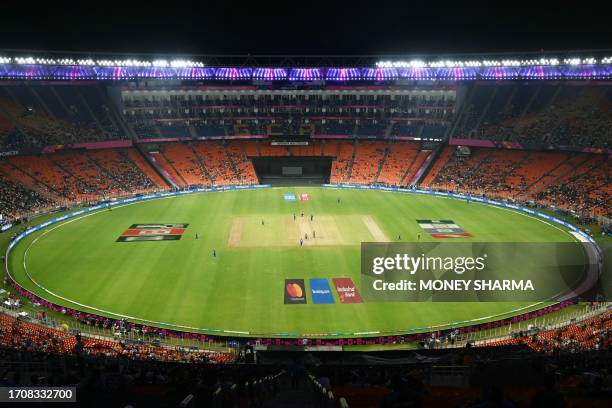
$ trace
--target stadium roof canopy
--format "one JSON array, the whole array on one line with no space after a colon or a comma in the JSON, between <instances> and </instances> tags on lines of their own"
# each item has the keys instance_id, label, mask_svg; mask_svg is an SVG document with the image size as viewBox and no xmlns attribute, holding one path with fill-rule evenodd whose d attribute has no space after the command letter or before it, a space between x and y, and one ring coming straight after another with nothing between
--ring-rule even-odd
<instances>
[{"instance_id":1,"label":"stadium roof canopy","mask_svg":"<svg viewBox=\"0 0 612 408\"><path fill-rule=\"evenodd\" d=\"M86 53L13 50L0 50L0 79L46 79L69 80L90 79L103 80L170 79L236 81L245 80L280 81L372 81L416 80L533 79L612 79L612 50L561 51L557 52L429 55L193 55L173 56L169 55L92 53Z\"/></svg>"}]
</instances>

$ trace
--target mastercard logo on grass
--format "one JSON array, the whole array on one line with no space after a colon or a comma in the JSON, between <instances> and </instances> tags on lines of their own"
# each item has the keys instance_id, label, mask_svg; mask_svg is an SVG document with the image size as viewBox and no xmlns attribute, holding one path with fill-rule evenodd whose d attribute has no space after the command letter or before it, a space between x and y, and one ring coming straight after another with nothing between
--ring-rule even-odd
<instances>
[{"instance_id":1,"label":"mastercard logo on grass","mask_svg":"<svg viewBox=\"0 0 612 408\"><path fill-rule=\"evenodd\" d=\"M303 279L285 279L284 286L284 304L305 304L307 303L305 291L305 285Z\"/></svg>"},{"instance_id":2,"label":"mastercard logo on grass","mask_svg":"<svg viewBox=\"0 0 612 408\"><path fill-rule=\"evenodd\" d=\"M303 292L302 288L299 284L295 283L290 283L286 285L286 286L287 293L292 297L296 298L295 297L299 298L303 297Z\"/></svg>"}]
</instances>

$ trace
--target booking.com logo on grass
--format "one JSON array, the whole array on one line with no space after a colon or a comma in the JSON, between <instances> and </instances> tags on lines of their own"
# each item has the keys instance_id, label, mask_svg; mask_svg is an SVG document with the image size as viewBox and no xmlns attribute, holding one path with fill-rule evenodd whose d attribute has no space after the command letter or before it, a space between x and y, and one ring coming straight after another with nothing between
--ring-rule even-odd
<instances>
[{"instance_id":1,"label":"booking.com logo on grass","mask_svg":"<svg viewBox=\"0 0 612 408\"><path fill-rule=\"evenodd\" d=\"M297 201L295 194L284 194L284 200L288 202L293 202Z\"/></svg>"}]
</instances>

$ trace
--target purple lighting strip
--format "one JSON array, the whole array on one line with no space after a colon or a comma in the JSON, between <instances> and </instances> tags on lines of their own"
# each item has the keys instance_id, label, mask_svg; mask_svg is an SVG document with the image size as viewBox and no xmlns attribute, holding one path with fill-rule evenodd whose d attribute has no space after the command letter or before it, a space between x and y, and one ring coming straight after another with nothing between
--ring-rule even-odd
<instances>
[{"instance_id":1,"label":"purple lighting strip","mask_svg":"<svg viewBox=\"0 0 612 408\"><path fill-rule=\"evenodd\" d=\"M287 80L287 70L283 68L256 68L253 72L253 79L266 80Z\"/></svg>"},{"instance_id":2,"label":"purple lighting strip","mask_svg":"<svg viewBox=\"0 0 612 408\"><path fill-rule=\"evenodd\" d=\"M382 81L387 80L393 80L398 78L398 74L397 69L391 68L364 68L361 73L363 79L370 80Z\"/></svg>"},{"instance_id":3,"label":"purple lighting strip","mask_svg":"<svg viewBox=\"0 0 612 408\"><path fill-rule=\"evenodd\" d=\"M361 70L357 68L328 68L325 78L326 80L337 81L346 81L359 80L363 79L361 75Z\"/></svg>"},{"instance_id":4,"label":"purple lighting strip","mask_svg":"<svg viewBox=\"0 0 612 408\"><path fill-rule=\"evenodd\" d=\"M228 80L242 80L251 79L253 72L252 68L218 68L215 72L215 79Z\"/></svg>"},{"instance_id":5,"label":"purple lighting strip","mask_svg":"<svg viewBox=\"0 0 612 408\"><path fill-rule=\"evenodd\" d=\"M319 81L323 80L338 82L365 81L385 81L406 80L429 81L494 80L567 80L612 79L612 64L503 67L443 67L439 68L423 67L401 68L292 68L274 68L210 67L205 68L187 67L138 67L88 66L0 64L0 80L38 79L69 80L107 80L114 81L144 79L173 79L235 81L263 80L272 81Z\"/></svg>"},{"instance_id":6,"label":"purple lighting strip","mask_svg":"<svg viewBox=\"0 0 612 408\"><path fill-rule=\"evenodd\" d=\"M318 68L297 68L290 70L288 79L291 81L317 81L322 79L322 72L321 74L322 69Z\"/></svg>"}]
</instances>

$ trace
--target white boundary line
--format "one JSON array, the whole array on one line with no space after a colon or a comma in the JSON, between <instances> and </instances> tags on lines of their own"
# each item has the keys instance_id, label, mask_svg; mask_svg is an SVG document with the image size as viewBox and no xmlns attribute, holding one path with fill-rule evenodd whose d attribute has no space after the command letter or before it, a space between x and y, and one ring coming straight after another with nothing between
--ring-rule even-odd
<instances>
[{"instance_id":1,"label":"white boundary line","mask_svg":"<svg viewBox=\"0 0 612 408\"><path fill-rule=\"evenodd\" d=\"M265 337L268 336L277 337L322 337L318 335L313 334L257 333L252 333L245 331L201 328L155 321L117 313L83 304L54 293L35 281L27 270L26 260L29 250L38 239L50 232L62 226L84 218L104 212L107 210L103 208L97 211L73 218L45 231L30 243L24 254L23 267L28 279L38 287L53 296L78 306L121 318L129 319L138 322L172 328L176 330L184 329L202 332L211 332L217 334L223 333ZM400 330L392 330L329 334L323 337L334 338L345 336L358 336L358 333L380 334L419 333L443 329L451 329L459 325L477 323L482 321L516 315L515 314L549 302L542 301L519 308L501 313L463 321L420 327L416 327ZM495 204L472 200L473 203L486 205L524 216L542 222L571 236L574 240L579 241L576 237L570 234L570 232L548 222L540 217L530 215L519 209L507 208ZM324 188L383 191L406 193L458 200L465 199L460 197L452 197L444 195L429 194L407 191L382 190L377 188L364 188L344 186L328 186L322 185L315 188ZM126 203L113 207L120 208L145 201L178 197L184 195L189 195L195 193L249 190L253 188L239 188L211 191L196 191L150 198ZM7 274L13 281L19 285L9 272L8 263L9 253L11 249L10 245L5 257L5 266ZM265 187L268 188L281 189L285 187ZM52 302L41 297L48 302Z\"/></svg>"}]
</instances>

